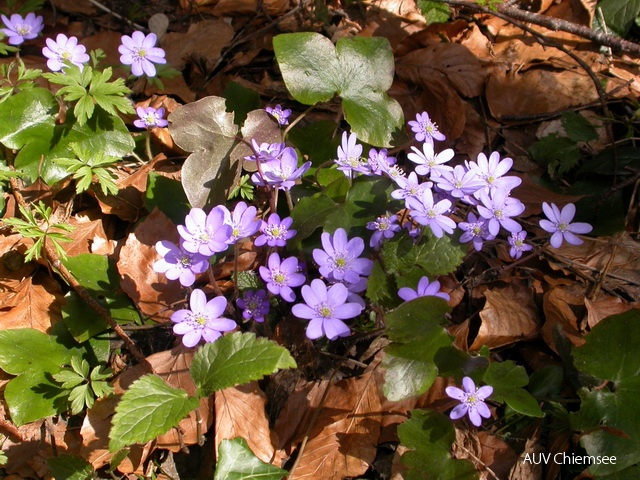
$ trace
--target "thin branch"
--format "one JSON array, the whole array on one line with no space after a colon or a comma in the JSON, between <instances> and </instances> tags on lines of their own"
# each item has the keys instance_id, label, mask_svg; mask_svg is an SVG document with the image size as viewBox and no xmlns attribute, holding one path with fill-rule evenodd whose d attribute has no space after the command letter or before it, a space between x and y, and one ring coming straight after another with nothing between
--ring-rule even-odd
<instances>
[{"instance_id":1,"label":"thin branch","mask_svg":"<svg viewBox=\"0 0 640 480\"><path fill-rule=\"evenodd\" d=\"M150 30L138 24L133 22L103 5L96 0L89 0L89 2L99 9L100 9L110 14L118 19L127 23L131 26L137 29L146 32Z\"/></svg>"},{"instance_id":2,"label":"thin branch","mask_svg":"<svg viewBox=\"0 0 640 480\"><path fill-rule=\"evenodd\" d=\"M513 6L503 4L497 6L497 10L492 10L474 3L458 0L435 0L440 3L444 3L453 6L467 8L484 13L493 15L500 13L508 16L514 19L544 27L554 31L562 31L576 35L587 39L599 45L606 46L619 51L631 54L640 55L640 45L603 32L597 32L588 27L561 19L532 12L525 11Z\"/></svg>"},{"instance_id":3,"label":"thin branch","mask_svg":"<svg viewBox=\"0 0 640 480\"><path fill-rule=\"evenodd\" d=\"M86 303L110 326L123 341L126 347L138 362L147 370L153 374L153 368L125 331L122 328L111 316L109 312L90 294L88 290L81 285L61 261L55 249L50 242L45 239L44 246L44 252L46 257L49 262L60 274L81 298ZM29 210L29 206L22 195L18 182L14 177L9 179L16 202L24 208Z\"/></svg>"}]
</instances>

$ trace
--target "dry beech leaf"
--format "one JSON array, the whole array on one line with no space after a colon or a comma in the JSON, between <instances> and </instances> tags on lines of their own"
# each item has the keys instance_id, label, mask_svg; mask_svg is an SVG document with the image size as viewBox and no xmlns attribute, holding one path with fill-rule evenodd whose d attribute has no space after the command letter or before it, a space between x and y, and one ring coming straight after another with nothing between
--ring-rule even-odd
<instances>
[{"instance_id":1,"label":"dry beech leaf","mask_svg":"<svg viewBox=\"0 0 640 480\"><path fill-rule=\"evenodd\" d=\"M60 286L57 281L44 272L39 272L32 276L26 277L12 291L0 293L0 310L2 320L1 325L2 329L31 328L47 333L51 327L62 319L61 309L63 301L63 296Z\"/></svg>"},{"instance_id":2,"label":"dry beech leaf","mask_svg":"<svg viewBox=\"0 0 640 480\"><path fill-rule=\"evenodd\" d=\"M491 469L495 473L498 478L507 478L510 470L518 459L517 453L505 442L498 436L489 434L487 431L479 430L478 437L481 447L481 452L479 457L483 464ZM487 478L493 478L491 475Z\"/></svg>"},{"instance_id":3,"label":"dry beech leaf","mask_svg":"<svg viewBox=\"0 0 640 480\"><path fill-rule=\"evenodd\" d=\"M92 247L97 238L101 245L110 245L115 248L115 243L109 243L105 229L104 224L109 222L109 218L102 215L97 210L91 210L78 213L70 218L67 223L75 228L74 230L66 235L73 241L62 244L68 256L74 256L86 253L95 253ZM112 254L113 250L105 252L103 250L102 254Z\"/></svg>"},{"instance_id":4,"label":"dry beech leaf","mask_svg":"<svg viewBox=\"0 0 640 480\"><path fill-rule=\"evenodd\" d=\"M218 18L192 23L186 33L170 32L163 37L162 45L166 52L168 64L179 70L183 70L187 62L192 61L202 62L210 69L214 68L220 58L222 50L233 40L234 30L230 25L221 19Z\"/></svg>"},{"instance_id":5,"label":"dry beech leaf","mask_svg":"<svg viewBox=\"0 0 640 480\"><path fill-rule=\"evenodd\" d=\"M162 239L178 244L178 235L176 227L160 210L155 210L141 222L127 238L125 243L120 252L117 268L121 276L121 288L131 298L142 313L157 321L168 321L173 311L172 304L184 299L183 289L178 281L170 281L162 274L156 273L153 269L153 263L160 258L155 249L155 244Z\"/></svg>"},{"instance_id":6,"label":"dry beech leaf","mask_svg":"<svg viewBox=\"0 0 640 480\"><path fill-rule=\"evenodd\" d=\"M590 329L592 328L605 318L614 315L623 313L635 308L640 308L640 302L624 302L621 298L607 295L602 295L594 301L585 298L585 305L587 309L587 323Z\"/></svg>"},{"instance_id":7,"label":"dry beech leaf","mask_svg":"<svg viewBox=\"0 0 640 480\"><path fill-rule=\"evenodd\" d=\"M213 14L217 16L255 14L257 11L259 0L220 0L213 10ZM290 0L262 0L261 7L268 15L276 16L284 13L290 8Z\"/></svg>"},{"instance_id":8,"label":"dry beech leaf","mask_svg":"<svg viewBox=\"0 0 640 480\"><path fill-rule=\"evenodd\" d=\"M524 450L513 466L508 477L509 480L522 480L539 479L543 478L543 468L541 464L536 465L531 462L525 462L524 460L527 455L546 453L539 441L539 435L536 430L533 437L526 441Z\"/></svg>"},{"instance_id":9,"label":"dry beech leaf","mask_svg":"<svg viewBox=\"0 0 640 480\"><path fill-rule=\"evenodd\" d=\"M533 295L531 289L519 281L513 281L508 287L501 289L496 288L485 291L486 303L479 315L482 321L479 331L469 350L476 350L484 345L490 348L495 348L531 338L537 335L540 324L538 310L534 302Z\"/></svg>"},{"instance_id":10,"label":"dry beech leaf","mask_svg":"<svg viewBox=\"0 0 640 480\"><path fill-rule=\"evenodd\" d=\"M557 353L554 337L556 328L576 346L583 345L585 341L580 331L579 324L580 318L578 318L575 312L584 309L584 286L575 283L574 286L564 287L556 287L544 295L543 300L543 309L545 318L545 322L541 330L542 337L547 345Z\"/></svg>"},{"instance_id":11,"label":"dry beech leaf","mask_svg":"<svg viewBox=\"0 0 640 480\"><path fill-rule=\"evenodd\" d=\"M493 117L498 119L523 115L533 115L561 111L573 106L583 105L597 99L597 94L590 78L585 72L579 70L551 71L540 69L532 69L521 73L517 72L507 72L506 68L502 71L495 71L489 78L486 90L487 103Z\"/></svg>"},{"instance_id":12,"label":"dry beech leaf","mask_svg":"<svg viewBox=\"0 0 640 480\"><path fill-rule=\"evenodd\" d=\"M364 473L375 458L380 428L381 413L379 388L372 370L370 369L361 376L343 380L331 385L331 390L312 430L306 447L299 460L298 467L290 479L313 479L340 480L346 477L355 477ZM309 412L317 407L323 392L316 388L314 398L309 399Z\"/></svg>"},{"instance_id":13,"label":"dry beech leaf","mask_svg":"<svg viewBox=\"0 0 640 480\"><path fill-rule=\"evenodd\" d=\"M253 453L263 461L269 463L273 457L274 451L269 424L265 408L267 400L266 396L259 387L257 382L252 382L244 385L228 388L215 393L215 435L216 455L218 446L222 440L240 437L246 440Z\"/></svg>"}]
</instances>

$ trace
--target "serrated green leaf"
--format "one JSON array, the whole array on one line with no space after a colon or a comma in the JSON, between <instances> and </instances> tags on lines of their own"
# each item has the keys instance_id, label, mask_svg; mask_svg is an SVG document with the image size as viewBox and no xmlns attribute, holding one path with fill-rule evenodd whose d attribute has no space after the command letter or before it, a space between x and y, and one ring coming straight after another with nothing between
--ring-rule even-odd
<instances>
[{"instance_id":1,"label":"serrated green leaf","mask_svg":"<svg viewBox=\"0 0 640 480\"><path fill-rule=\"evenodd\" d=\"M408 470L402 474L406 480L421 480L428 478L467 480L477 479L478 475L472 463L466 460L459 460L451 457L451 447L455 440L455 431L451 420L447 417L434 411L412 410L410 419L399 425L398 434L402 445L411 449L402 455L401 460Z\"/></svg>"},{"instance_id":2,"label":"serrated green leaf","mask_svg":"<svg viewBox=\"0 0 640 480\"><path fill-rule=\"evenodd\" d=\"M214 480L251 480L255 479L264 480L279 480L288 475L289 472L262 461L252 452L247 443L243 438L236 438L229 440L222 440L218 448L219 455L214 476Z\"/></svg>"},{"instance_id":3,"label":"serrated green leaf","mask_svg":"<svg viewBox=\"0 0 640 480\"><path fill-rule=\"evenodd\" d=\"M53 476L57 480L88 480L93 478L93 469L91 464L81 457L72 455L61 454L61 455L50 457L47 462Z\"/></svg>"},{"instance_id":4,"label":"serrated green leaf","mask_svg":"<svg viewBox=\"0 0 640 480\"><path fill-rule=\"evenodd\" d=\"M175 426L191 411L198 407L199 402L197 398L191 397L183 390L171 387L161 378L155 375L145 375L133 383L124 394L116 407L116 412L112 420L112 426L109 436L109 451L114 452L126 446L138 443L145 443L165 433Z\"/></svg>"},{"instance_id":5,"label":"serrated green leaf","mask_svg":"<svg viewBox=\"0 0 640 480\"><path fill-rule=\"evenodd\" d=\"M230 335L226 335L214 342L206 345L196 352L190 368L191 375L197 387L199 396L203 397L225 388L247 383L254 380L258 380L281 369L296 367L296 363L288 350L265 338L256 338L255 334L237 332Z\"/></svg>"},{"instance_id":6,"label":"serrated green leaf","mask_svg":"<svg viewBox=\"0 0 640 480\"><path fill-rule=\"evenodd\" d=\"M569 139L573 140L575 142L588 142L598 138L598 133L592 124L585 117L574 111L569 111L562 114L562 125Z\"/></svg>"},{"instance_id":7,"label":"serrated green leaf","mask_svg":"<svg viewBox=\"0 0 640 480\"><path fill-rule=\"evenodd\" d=\"M210 96L180 107L170 114L168 118L170 123L169 130L176 144L184 150L191 153L182 167L182 186L192 206L201 208L208 203L215 205L224 203L232 187L239 172L240 162L232 163L229 154L236 141L237 127L233 122L233 114L226 112L225 98Z\"/></svg>"},{"instance_id":8,"label":"serrated green leaf","mask_svg":"<svg viewBox=\"0 0 640 480\"><path fill-rule=\"evenodd\" d=\"M90 408L93 404L93 397L92 393L88 384L84 384L74 388L69 395L69 400L71 403L71 412L75 415L83 411L85 407Z\"/></svg>"},{"instance_id":9,"label":"serrated green leaf","mask_svg":"<svg viewBox=\"0 0 640 480\"><path fill-rule=\"evenodd\" d=\"M418 0L417 4L422 14L425 18L427 25L434 23L443 23L447 21L451 15L450 7L446 4L437 1L427 0Z\"/></svg>"},{"instance_id":10,"label":"serrated green leaf","mask_svg":"<svg viewBox=\"0 0 640 480\"><path fill-rule=\"evenodd\" d=\"M388 275L383 269L378 259L375 259L372 271L368 278L366 294L366 297L373 302L381 306L389 307L393 305L393 293L398 291L392 276ZM397 304L397 298L395 304Z\"/></svg>"},{"instance_id":11,"label":"serrated green leaf","mask_svg":"<svg viewBox=\"0 0 640 480\"><path fill-rule=\"evenodd\" d=\"M75 372L65 369L58 373L53 375L52 376L55 381L62 384L61 387L64 389L71 389L85 381L85 378Z\"/></svg>"},{"instance_id":12,"label":"serrated green leaf","mask_svg":"<svg viewBox=\"0 0 640 480\"><path fill-rule=\"evenodd\" d=\"M52 184L68 176L69 172L63 167L52 160L58 158L74 158L71 145L76 143L81 149L93 152L100 152L107 157L121 158L133 151L135 144L125 124L119 117L110 115L101 108L96 108L92 117L83 125L79 124L73 114L69 110L64 124L55 124L55 118L51 119L53 128L39 135L34 134L29 136L28 143L21 149L16 158L15 163L16 168L21 170L33 181L39 177L43 178L48 184Z\"/></svg>"},{"instance_id":13,"label":"serrated green leaf","mask_svg":"<svg viewBox=\"0 0 640 480\"><path fill-rule=\"evenodd\" d=\"M304 104L311 105L329 100L338 94L342 99L345 117L361 141L378 146L391 146L393 134L401 128L404 122L402 110L399 104L385 93L390 87L393 80L394 70L393 54L387 39L377 37L342 37L334 47L330 40L320 34L307 32L278 35L273 40L274 49L286 86L294 98Z\"/></svg>"}]
</instances>

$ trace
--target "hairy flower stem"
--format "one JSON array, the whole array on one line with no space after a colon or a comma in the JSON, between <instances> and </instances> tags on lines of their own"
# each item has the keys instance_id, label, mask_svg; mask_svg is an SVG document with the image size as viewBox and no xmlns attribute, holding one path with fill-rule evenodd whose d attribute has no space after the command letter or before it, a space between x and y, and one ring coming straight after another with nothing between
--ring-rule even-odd
<instances>
[{"instance_id":1,"label":"hairy flower stem","mask_svg":"<svg viewBox=\"0 0 640 480\"><path fill-rule=\"evenodd\" d=\"M293 211L294 207L290 191L291 190L287 189L285 191L285 195L287 203L289 209L289 213L291 213Z\"/></svg>"},{"instance_id":2,"label":"hairy flower stem","mask_svg":"<svg viewBox=\"0 0 640 480\"><path fill-rule=\"evenodd\" d=\"M151 136L150 131L148 128L145 134L145 142L146 156L147 154L148 161L152 161L153 157L153 154L151 148Z\"/></svg>"},{"instance_id":3,"label":"hairy flower stem","mask_svg":"<svg viewBox=\"0 0 640 480\"><path fill-rule=\"evenodd\" d=\"M237 241L234 245L234 272L233 277L234 291L234 295L233 299L236 300L239 296L238 277L239 259L238 261L239 251L239 247Z\"/></svg>"},{"instance_id":4,"label":"hairy flower stem","mask_svg":"<svg viewBox=\"0 0 640 480\"><path fill-rule=\"evenodd\" d=\"M284 142L289 131L299 122L310 112L315 108L315 105L312 105L294 120L283 130L282 135L282 141Z\"/></svg>"}]
</instances>

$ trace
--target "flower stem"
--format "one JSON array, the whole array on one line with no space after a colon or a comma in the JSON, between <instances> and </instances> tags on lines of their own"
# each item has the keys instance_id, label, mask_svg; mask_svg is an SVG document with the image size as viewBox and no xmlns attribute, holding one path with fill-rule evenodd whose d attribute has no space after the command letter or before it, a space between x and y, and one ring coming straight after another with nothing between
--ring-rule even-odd
<instances>
[{"instance_id":1,"label":"flower stem","mask_svg":"<svg viewBox=\"0 0 640 480\"><path fill-rule=\"evenodd\" d=\"M151 148L151 138L150 131L148 128L146 132L145 143L146 154L150 162L153 158L153 154Z\"/></svg>"}]
</instances>

